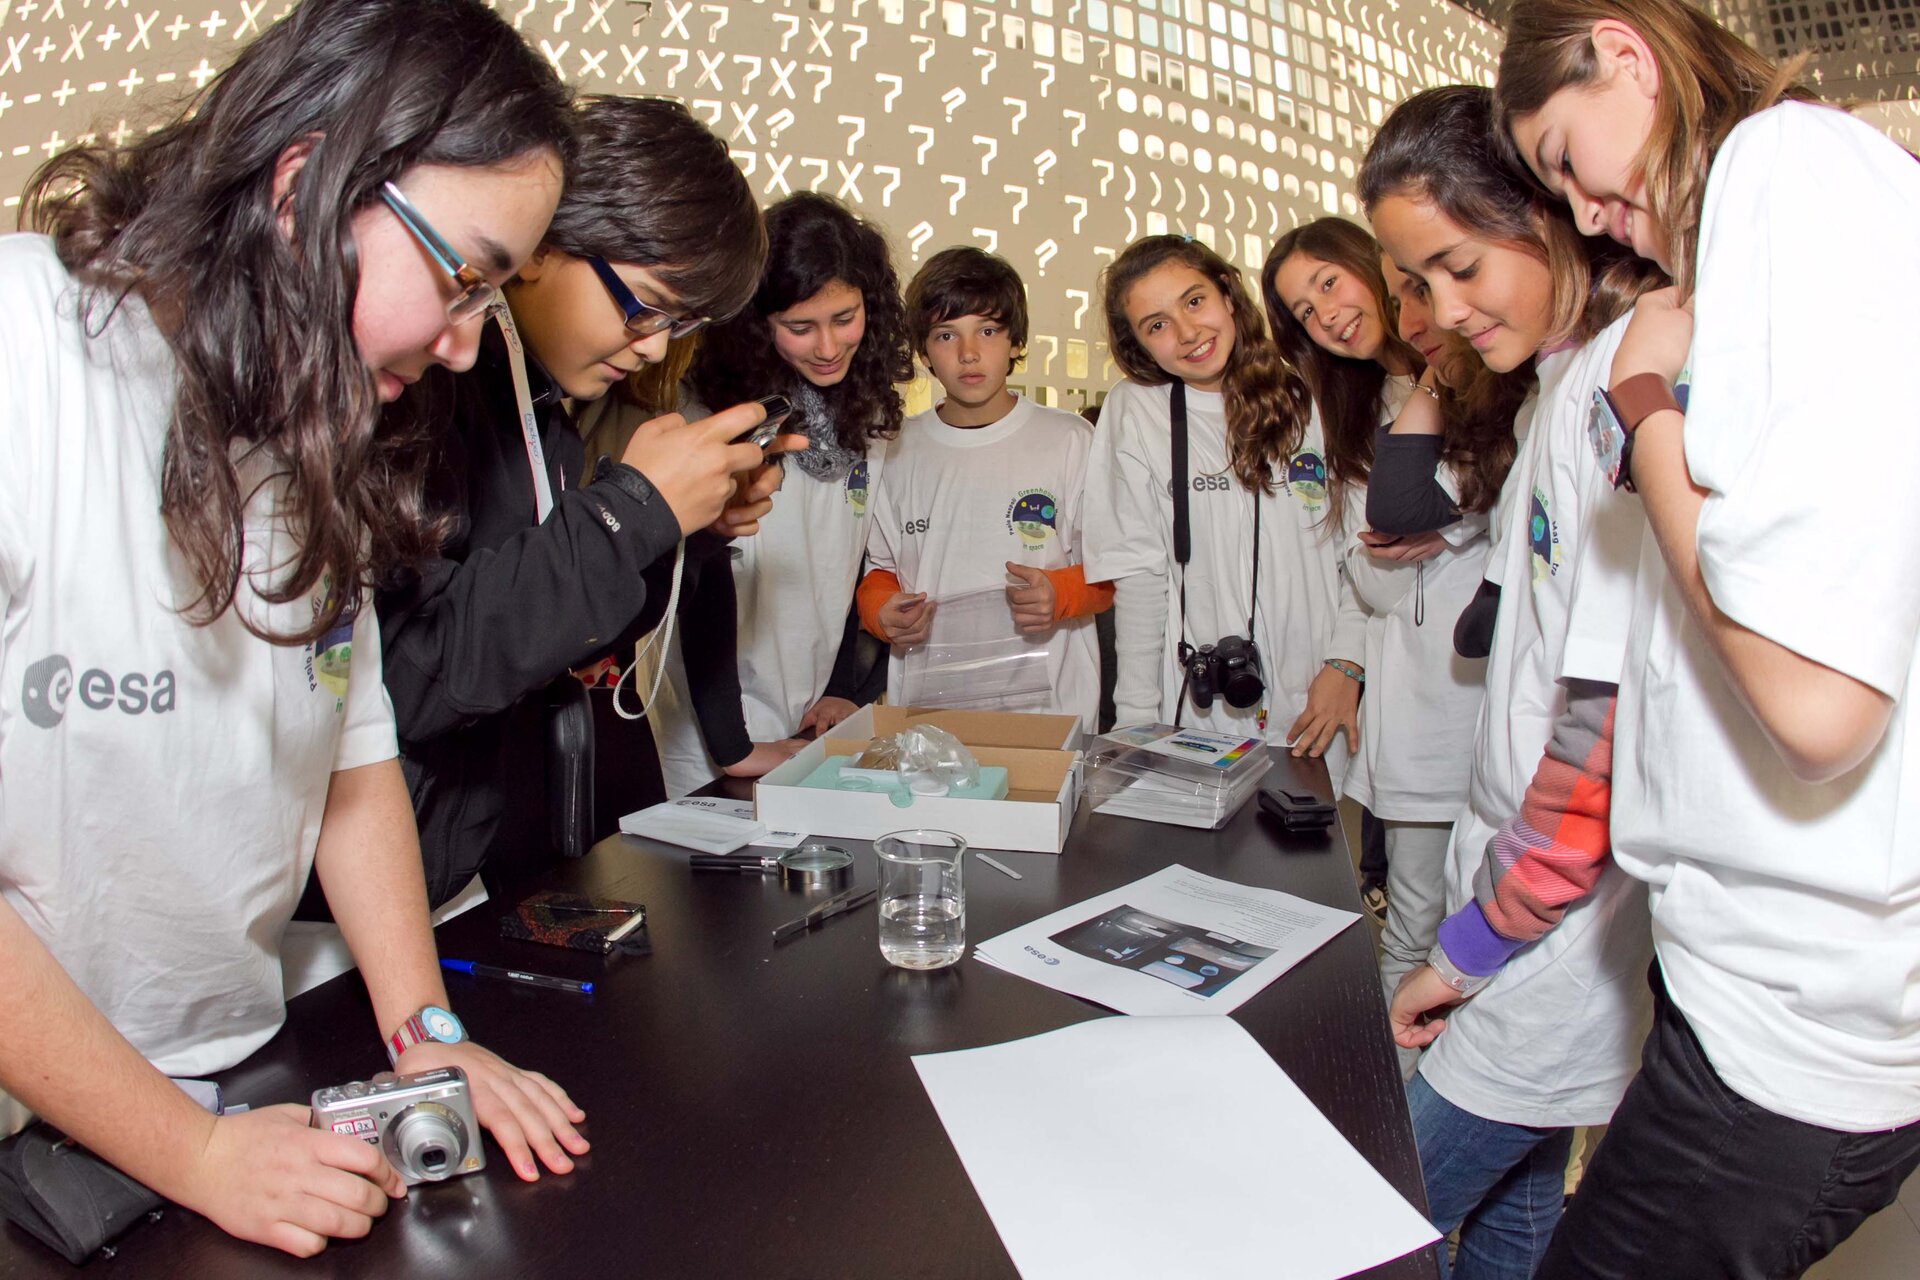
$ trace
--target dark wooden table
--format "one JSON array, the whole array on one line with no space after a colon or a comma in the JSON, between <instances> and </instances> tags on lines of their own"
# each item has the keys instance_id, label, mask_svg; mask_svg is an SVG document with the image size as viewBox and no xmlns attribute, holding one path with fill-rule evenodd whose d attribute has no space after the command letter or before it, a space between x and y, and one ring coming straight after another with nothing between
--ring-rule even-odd
<instances>
[{"instance_id":1,"label":"dark wooden table","mask_svg":"<svg viewBox=\"0 0 1920 1280\"><path fill-rule=\"evenodd\" d=\"M688 872L681 852L617 836L540 884L639 900L649 905L652 956L607 958L498 939L498 904L487 904L440 929L441 952L596 981L591 998L448 974L450 998L475 1038L519 1065L550 1073L585 1108L595 1149L572 1175L521 1185L494 1150L483 1174L418 1189L360 1242L340 1242L306 1263L230 1239L197 1216L176 1209L125 1237L116 1257L89 1266L91 1276L242 1278L281 1276L680 1277L720 1280L1008 1277L1016 1273L908 1059L918 1053L987 1046L1108 1014L1106 1010L972 961L930 974L891 969L879 956L871 905L777 948L768 935L808 900L769 877ZM1322 836L1288 837L1251 803L1220 833L1080 813L1064 855L995 854L1026 877L1017 882L975 862L967 870L968 938L977 941L1178 862L1199 871L1357 911L1354 872L1337 826ZM1417 1208L1426 1205L1367 928L1358 922L1234 1014L1351 1142ZM362 985L350 973L292 1001L285 1030L223 1080L233 1101L304 1101L315 1087L368 1077L385 1066ZM74 1270L9 1224L0 1238L0 1277L69 1277ZM1396 1280L1437 1274L1425 1250L1366 1274ZM1325 770L1279 756L1275 773L1326 794ZM872 885L875 867L862 842L838 840L857 854L855 883ZM926 1251L902 1260L898 1229L916 1223Z\"/></svg>"}]
</instances>

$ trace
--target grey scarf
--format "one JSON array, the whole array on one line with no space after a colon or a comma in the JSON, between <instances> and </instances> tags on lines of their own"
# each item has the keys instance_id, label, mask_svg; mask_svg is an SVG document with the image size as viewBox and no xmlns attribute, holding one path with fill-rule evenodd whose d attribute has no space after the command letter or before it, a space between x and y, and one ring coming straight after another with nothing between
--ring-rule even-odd
<instances>
[{"instance_id":1,"label":"grey scarf","mask_svg":"<svg viewBox=\"0 0 1920 1280\"><path fill-rule=\"evenodd\" d=\"M809 449L788 456L808 475L821 481L835 481L845 476L864 456L864 451L849 449L840 442L835 423L825 397L811 383L803 382L789 395L795 410L785 429L804 433L809 439Z\"/></svg>"}]
</instances>

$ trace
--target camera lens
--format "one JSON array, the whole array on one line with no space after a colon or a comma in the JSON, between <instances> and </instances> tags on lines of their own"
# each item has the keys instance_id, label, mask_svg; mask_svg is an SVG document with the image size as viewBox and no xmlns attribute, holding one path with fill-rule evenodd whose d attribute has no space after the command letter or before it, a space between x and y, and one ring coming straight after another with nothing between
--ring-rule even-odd
<instances>
[{"instance_id":1,"label":"camera lens","mask_svg":"<svg viewBox=\"0 0 1920 1280\"><path fill-rule=\"evenodd\" d=\"M452 1174L466 1149L465 1126L455 1114L441 1104L426 1102L404 1109L389 1125L388 1138L396 1166L405 1178L427 1181L443 1180Z\"/></svg>"}]
</instances>

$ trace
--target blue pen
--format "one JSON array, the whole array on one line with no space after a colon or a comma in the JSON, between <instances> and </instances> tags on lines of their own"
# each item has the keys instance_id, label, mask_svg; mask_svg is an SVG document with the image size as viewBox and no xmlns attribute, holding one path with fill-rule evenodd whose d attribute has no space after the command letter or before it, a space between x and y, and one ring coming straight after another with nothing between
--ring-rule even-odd
<instances>
[{"instance_id":1,"label":"blue pen","mask_svg":"<svg viewBox=\"0 0 1920 1280\"><path fill-rule=\"evenodd\" d=\"M582 994L593 994L594 983L524 972L472 961L442 958L440 962L443 969L475 976L511 981L533 986Z\"/></svg>"}]
</instances>

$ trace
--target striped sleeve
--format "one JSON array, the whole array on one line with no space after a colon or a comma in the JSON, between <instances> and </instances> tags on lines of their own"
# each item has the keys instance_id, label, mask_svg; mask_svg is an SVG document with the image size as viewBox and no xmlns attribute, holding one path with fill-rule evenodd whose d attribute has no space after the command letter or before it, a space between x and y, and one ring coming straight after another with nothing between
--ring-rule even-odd
<instances>
[{"instance_id":1,"label":"striped sleeve","mask_svg":"<svg viewBox=\"0 0 1920 1280\"><path fill-rule=\"evenodd\" d=\"M1483 863L1474 876L1474 898L1440 925L1438 939L1448 959L1465 973L1481 977L1497 971L1517 950L1550 932L1569 907L1591 891L1610 857L1609 821L1616 684L1570 679L1567 710L1556 720L1545 752L1517 814L1502 825L1489 842Z\"/></svg>"}]
</instances>

